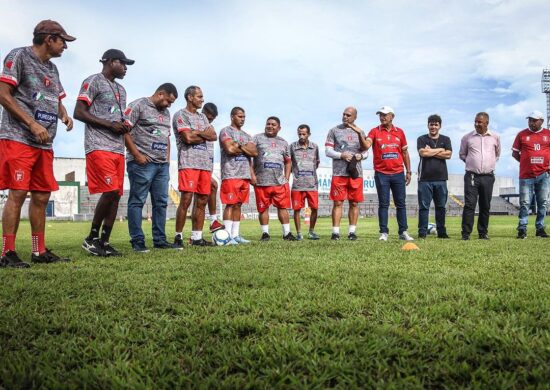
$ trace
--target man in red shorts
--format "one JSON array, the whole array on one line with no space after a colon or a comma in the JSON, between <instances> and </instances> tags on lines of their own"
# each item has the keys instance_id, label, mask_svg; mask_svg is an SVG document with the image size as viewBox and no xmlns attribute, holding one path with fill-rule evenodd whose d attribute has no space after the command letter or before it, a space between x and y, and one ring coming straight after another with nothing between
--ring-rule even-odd
<instances>
[{"instance_id":1,"label":"man in red shorts","mask_svg":"<svg viewBox=\"0 0 550 390\"><path fill-rule=\"evenodd\" d=\"M217 140L216 132L203 113L198 112L204 101L202 90L196 86L189 86L185 91L186 107L176 112L173 118L173 129L176 136L178 153L179 189L181 193L180 202L176 215L176 231L174 246L183 247L183 232L187 211L193 199L193 194L197 194L196 203L192 213L192 230L190 244L194 246L211 246L211 243L203 239L202 234L205 216L205 209L211 189L211 177L213 166L213 149L208 147L208 142L213 142Z\"/></svg>"},{"instance_id":2,"label":"man in red shorts","mask_svg":"<svg viewBox=\"0 0 550 390\"><path fill-rule=\"evenodd\" d=\"M259 220L262 230L262 235L260 241L269 241L269 207L272 203L277 209L278 217L283 229L283 239L289 241L296 241L290 230L289 215L288 210L291 206L289 185L288 183L291 171L291 164L289 148L287 141L277 135L281 128L279 118L272 116L267 119L264 133L258 134L253 137L253 142L255 143L258 155L253 159L253 170L251 180L251 184L255 186L255 193L257 209L259 213Z\"/></svg>"},{"instance_id":3,"label":"man in red shorts","mask_svg":"<svg viewBox=\"0 0 550 390\"><path fill-rule=\"evenodd\" d=\"M294 177L291 194L292 206L294 213L294 220L297 234L296 239L300 242L302 239L300 213L301 209L304 208L306 199L311 210L308 238L312 240L318 240L319 237L314 230L317 219L318 203L318 190L317 169L320 163L319 150L317 145L309 140L310 134L310 127L306 124L301 124L297 130L299 140L294 142L290 146L290 152L292 164L292 171Z\"/></svg>"},{"instance_id":4,"label":"man in red shorts","mask_svg":"<svg viewBox=\"0 0 550 390\"><path fill-rule=\"evenodd\" d=\"M0 267L27 268L29 264L21 260L16 253L15 242L21 210L29 190L31 194L29 209L32 237L32 250L31 261L35 263L50 263L69 260L62 259L45 247L45 211L52 191L59 190L53 172L53 155L52 144L56 134L58 118L66 125L68 130L72 129L73 123L61 101L66 96L57 69L50 59L60 57L67 46L66 42L71 42L77 39L67 34L59 23L51 20L44 20L34 28L33 46L14 49L5 57L3 70L0 76L0 103L4 108L0 126L0 190L9 189L9 194L3 210L2 220L3 242Z\"/></svg>"},{"instance_id":5,"label":"man in red shorts","mask_svg":"<svg viewBox=\"0 0 550 390\"><path fill-rule=\"evenodd\" d=\"M363 177L361 161L367 158L367 151L366 137L363 131L354 124L357 117L357 110L353 107L348 107L343 111L342 123L329 131L325 144L326 150L326 156L333 159L333 171L329 198L333 201L332 220L332 231L331 240L340 240L340 222L342 215L343 202L348 199L349 205L348 219L349 217L348 240L357 241L356 228L359 212L358 203L363 201Z\"/></svg>"},{"instance_id":6,"label":"man in red shorts","mask_svg":"<svg viewBox=\"0 0 550 390\"><path fill-rule=\"evenodd\" d=\"M241 207L243 203L248 203L250 187L251 171L251 159L257 157L258 153L251 136L241 129L245 122L245 110L239 107L234 107L231 111L231 125L222 129L219 136L221 151L221 172L222 182L220 194L222 203L226 205L223 215L224 223L225 227L232 239L232 244L246 244L250 242L240 235L240 231Z\"/></svg>"},{"instance_id":7,"label":"man in red shorts","mask_svg":"<svg viewBox=\"0 0 550 390\"><path fill-rule=\"evenodd\" d=\"M128 65L134 64L134 60L128 59L122 51L115 49L109 49L103 55L100 61L103 66L101 73L92 75L85 79L81 87L77 100L74 113L74 118L85 123L85 136L86 170L90 194L100 193L102 194L96 206L89 235L85 238L81 248L95 256L121 256L120 252L115 249L109 242L110 235L116 218L120 198L123 193L123 186L125 162L125 151L124 134L128 132L130 128L125 122L124 113L126 106L126 90L115 80L124 78Z\"/></svg>"}]
</instances>

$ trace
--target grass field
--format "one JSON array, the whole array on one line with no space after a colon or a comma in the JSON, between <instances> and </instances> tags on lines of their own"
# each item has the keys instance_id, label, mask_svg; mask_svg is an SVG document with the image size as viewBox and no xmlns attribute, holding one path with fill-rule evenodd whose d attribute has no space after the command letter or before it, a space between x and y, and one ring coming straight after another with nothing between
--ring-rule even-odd
<instances>
[{"instance_id":1,"label":"grass field","mask_svg":"<svg viewBox=\"0 0 550 390\"><path fill-rule=\"evenodd\" d=\"M400 388L433 387L517 388L550 386L550 240L534 239L532 228L527 240L515 240L516 217L491 217L490 242L473 239L468 242L459 241L460 219L448 219L450 240L429 239L417 242L421 251L401 252L394 223L388 243L378 243L377 219L360 219L358 231L359 242L330 242L330 220L322 219L319 224L322 241L282 242L279 222L271 221L272 242L259 243L260 230L256 221L242 223L243 236L257 240L249 246L214 248L187 248L182 251L153 251L147 254L131 254L125 223L116 223L112 243L127 254L124 258L95 259L85 255L79 247L89 228L88 223L48 223L47 243L56 253L74 258L70 264L36 265L27 270L0 269L0 387L89 388L179 388L183 387L270 388L337 387L344 388L387 387ZM23 221L18 238L18 251L24 259L30 256L30 226ZM173 222L169 222L167 232L173 232Z\"/></svg>"}]
</instances>

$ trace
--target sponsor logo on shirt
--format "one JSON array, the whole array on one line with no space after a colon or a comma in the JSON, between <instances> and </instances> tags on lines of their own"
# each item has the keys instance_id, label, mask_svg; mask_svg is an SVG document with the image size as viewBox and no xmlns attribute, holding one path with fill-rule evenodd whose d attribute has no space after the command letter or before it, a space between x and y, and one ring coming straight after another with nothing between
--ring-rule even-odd
<instances>
[{"instance_id":1,"label":"sponsor logo on shirt","mask_svg":"<svg viewBox=\"0 0 550 390\"><path fill-rule=\"evenodd\" d=\"M58 97L46 94L44 94L41 92L35 92L33 95L33 99L36 101L47 101L51 102L58 103L59 99Z\"/></svg>"},{"instance_id":2,"label":"sponsor logo on shirt","mask_svg":"<svg viewBox=\"0 0 550 390\"><path fill-rule=\"evenodd\" d=\"M15 181L19 181L17 182L23 181L24 177L24 171L20 170L16 170L14 173L14 177Z\"/></svg>"},{"instance_id":3,"label":"sponsor logo on shirt","mask_svg":"<svg viewBox=\"0 0 550 390\"><path fill-rule=\"evenodd\" d=\"M382 155L382 159L384 160L393 159L397 159L398 157L398 153L397 153L393 152L395 153L383 153Z\"/></svg>"},{"instance_id":4,"label":"sponsor logo on shirt","mask_svg":"<svg viewBox=\"0 0 550 390\"><path fill-rule=\"evenodd\" d=\"M149 130L148 132L152 135L156 136L160 136L161 135L161 131L158 129L152 128L154 129Z\"/></svg>"},{"instance_id":5,"label":"sponsor logo on shirt","mask_svg":"<svg viewBox=\"0 0 550 390\"><path fill-rule=\"evenodd\" d=\"M192 149L199 150L207 150L207 146L206 143L202 143L202 144L193 145L192 148Z\"/></svg>"},{"instance_id":6,"label":"sponsor logo on shirt","mask_svg":"<svg viewBox=\"0 0 550 390\"><path fill-rule=\"evenodd\" d=\"M120 109L116 106L111 106L109 110L110 113L113 114L120 112Z\"/></svg>"},{"instance_id":7,"label":"sponsor logo on shirt","mask_svg":"<svg viewBox=\"0 0 550 390\"><path fill-rule=\"evenodd\" d=\"M57 122L57 114L39 110L38 109L35 113L35 119L39 121L51 123L53 123Z\"/></svg>"},{"instance_id":8,"label":"sponsor logo on shirt","mask_svg":"<svg viewBox=\"0 0 550 390\"><path fill-rule=\"evenodd\" d=\"M151 146L152 150L155 150L166 151L168 147L169 146L165 143L153 142Z\"/></svg>"},{"instance_id":9,"label":"sponsor logo on shirt","mask_svg":"<svg viewBox=\"0 0 550 390\"><path fill-rule=\"evenodd\" d=\"M264 162L264 163L263 167L266 169L282 169L282 164L273 162Z\"/></svg>"},{"instance_id":10,"label":"sponsor logo on shirt","mask_svg":"<svg viewBox=\"0 0 550 390\"><path fill-rule=\"evenodd\" d=\"M530 159L530 163L533 164L543 164L544 162L544 157L531 157Z\"/></svg>"},{"instance_id":11,"label":"sponsor logo on shirt","mask_svg":"<svg viewBox=\"0 0 550 390\"><path fill-rule=\"evenodd\" d=\"M234 161L248 161L248 159L245 155L241 154L242 155L238 155L234 157Z\"/></svg>"},{"instance_id":12,"label":"sponsor logo on shirt","mask_svg":"<svg viewBox=\"0 0 550 390\"><path fill-rule=\"evenodd\" d=\"M125 110L124 114L125 116L129 116L131 114L132 110L132 109L133 108L129 107Z\"/></svg>"},{"instance_id":13,"label":"sponsor logo on shirt","mask_svg":"<svg viewBox=\"0 0 550 390\"><path fill-rule=\"evenodd\" d=\"M301 176L299 177L306 176L314 176L314 172L312 171L298 171L297 176Z\"/></svg>"}]
</instances>

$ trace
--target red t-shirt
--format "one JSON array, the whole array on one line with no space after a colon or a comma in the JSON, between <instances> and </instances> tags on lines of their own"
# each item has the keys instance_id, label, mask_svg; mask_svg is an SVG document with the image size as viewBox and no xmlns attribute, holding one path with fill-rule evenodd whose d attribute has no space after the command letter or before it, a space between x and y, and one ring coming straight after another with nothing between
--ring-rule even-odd
<instances>
[{"instance_id":1,"label":"red t-shirt","mask_svg":"<svg viewBox=\"0 0 550 390\"><path fill-rule=\"evenodd\" d=\"M544 128L537 132L534 132L527 128L518 133L512 146L512 150L520 153L520 179L534 178L549 170L550 152L550 130Z\"/></svg>"},{"instance_id":2,"label":"red t-shirt","mask_svg":"<svg viewBox=\"0 0 550 390\"><path fill-rule=\"evenodd\" d=\"M396 174L404 171L402 151L407 150L407 143L405 135L402 129L392 126L392 128L387 130L381 126L378 126L370 130L367 139L372 140L373 162L375 171L387 174Z\"/></svg>"}]
</instances>

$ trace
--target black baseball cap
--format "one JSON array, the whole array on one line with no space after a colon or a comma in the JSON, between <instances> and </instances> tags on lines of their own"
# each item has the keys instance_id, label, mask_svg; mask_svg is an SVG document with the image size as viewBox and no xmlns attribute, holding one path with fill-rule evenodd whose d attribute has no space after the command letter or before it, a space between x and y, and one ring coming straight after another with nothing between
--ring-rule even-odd
<instances>
[{"instance_id":1,"label":"black baseball cap","mask_svg":"<svg viewBox=\"0 0 550 390\"><path fill-rule=\"evenodd\" d=\"M117 49L108 49L103 55L100 61L101 63L105 62L109 60L118 60L122 62L127 65L132 65L136 62L132 59L128 59L122 51Z\"/></svg>"}]
</instances>

